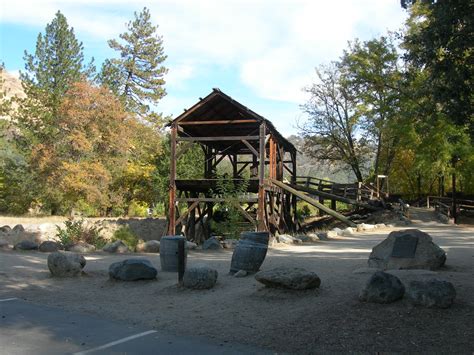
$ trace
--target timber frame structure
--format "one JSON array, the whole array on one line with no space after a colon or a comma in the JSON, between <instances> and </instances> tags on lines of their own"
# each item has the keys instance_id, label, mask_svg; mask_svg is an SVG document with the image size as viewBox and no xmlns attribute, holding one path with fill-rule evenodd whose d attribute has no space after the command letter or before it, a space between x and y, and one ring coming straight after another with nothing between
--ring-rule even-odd
<instances>
[{"instance_id":1,"label":"timber frame structure","mask_svg":"<svg viewBox=\"0 0 474 355\"><path fill-rule=\"evenodd\" d=\"M246 193L238 198L238 209L247 220L253 224L256 230L282 233L295 231L297 226L296 211L297 196L284 188L283 179L287 180L292 184L296 184L296 148L276 130L271 122L233 99L218 89L214 89L211 93L175 119L169 124L171 132L171 146L168 224L168 234L174 235L178 225L186 223L185 233L188 239L194 239L195 227L198 223L203 223L205 217L212 219L214 205L224 199L212 193L217 183L217 165L225 159L230 161L233 171L232 178L235 185L242 181L243 172L250 176ZM186 180L178 179L176 175L176 163L179 158L193 143L199 144L204 152L204 175L202 179Z\"/></svg>"}]
</instances>

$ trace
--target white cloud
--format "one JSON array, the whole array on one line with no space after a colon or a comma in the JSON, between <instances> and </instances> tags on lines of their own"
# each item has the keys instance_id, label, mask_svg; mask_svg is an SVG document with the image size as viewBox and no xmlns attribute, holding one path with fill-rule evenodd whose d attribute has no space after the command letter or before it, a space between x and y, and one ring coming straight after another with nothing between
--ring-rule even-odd
<instances>
[{"instance_id":1,"label":"white cloud","mask_svg":"<svg viewBox=\"0 0 474 355\"><path fill-rule=\"evenodd\" d=\"M192 77L195 71L194 67L191 64L182 63L178 64L172 64L169 68L169 70L166 76L166 83L167 87L178 88L184 88L186 80Z\"/></svg>"},{"instance_id":2,"label":"white cloud","mask_svg":"<svg viewBox=\"0 0 474 355\"><path fill-rule=\"evenodd\" d=\"M105 46L105 40L116 37L125 30L124 24L133 17L133 13L146 6L150 9L154 22L159 24L159 33L163 35L165 52L169 56L166 64L170 69L166 79L171 92L186 91L190 80L203 73L202 68L212 69L216 67L229 68L235 72L243 85L260 98L302 104L305 98L301 88L310 84L314 77L314 68L320 64L336 59L347 45L347 41L357 37L364 39L385 33L387 29L395 30L401 26L406 15L400 6L399 0L224 0L156 0L146 1L112 0L73 0L69 1L49 0L24 0L11 2L4 6L1 21L39 26L42 30L59 8L66 15L70 24L74 26L79 38L95 47ZM159 106L166 106L166 111L181 112L183 102L192 104L194 100L184 100L168 95Z\"/></svg>"}]
</instances>

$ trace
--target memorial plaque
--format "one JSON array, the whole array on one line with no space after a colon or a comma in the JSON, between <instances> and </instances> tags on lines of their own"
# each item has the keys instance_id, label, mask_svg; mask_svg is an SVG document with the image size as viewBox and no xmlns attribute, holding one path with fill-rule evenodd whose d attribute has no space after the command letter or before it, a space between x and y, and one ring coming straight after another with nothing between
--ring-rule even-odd
<instances>
[{"instance_id":1,"label":"memorial plaque","mask_svg":"<svg viewBox=\"0 0 474 355\"><path fill-rule=\"evenodd\" d=\"M414 258L418 242L418 238L408 235L403 235L396 238L395 239L393 247L391 256L397 258Z\"/></svg>"}]
</instances>

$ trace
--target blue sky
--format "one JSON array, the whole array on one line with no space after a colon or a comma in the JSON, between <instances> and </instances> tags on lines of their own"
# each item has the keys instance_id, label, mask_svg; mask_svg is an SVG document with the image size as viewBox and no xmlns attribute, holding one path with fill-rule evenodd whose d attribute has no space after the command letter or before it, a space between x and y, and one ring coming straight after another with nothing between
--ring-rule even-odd
<instances>
[{"instance_id":1,"label":"blue sky","mask_svg":"<svg viewBox=\"0 0 474 355\"><path fill-rule=\"evenodd\" d=\"M72 0L68 1L36 0L1 1L0 18L0 61L4 62L8 71L16 73L24 68L23 51L34 52L36 37L53 18L56 11L60 9L75 30L77 38L83 42L86 57L94 57L98 68L104 59L116 55L108 47L106 41L125 31L125 23L132 19L134 11L139 11L145 6L149 8L154 23L159 25L158 33L163 36L165 53L169 56L165 64L170 70L166 78L167 96L161 101L157 109L167 115L175 116L209 93L213 87L217 87L253 110L271 120L284 135L297 134L296 121L305 119L299 107L308 99L302 88L314 82L314 67L339 58L348 41L357 38L365 40L384 34L388 30L396 30L402 27L407 14L401 9L399 0L191 0L128 1L124 0Z\"/></svg>"}]
</instances>

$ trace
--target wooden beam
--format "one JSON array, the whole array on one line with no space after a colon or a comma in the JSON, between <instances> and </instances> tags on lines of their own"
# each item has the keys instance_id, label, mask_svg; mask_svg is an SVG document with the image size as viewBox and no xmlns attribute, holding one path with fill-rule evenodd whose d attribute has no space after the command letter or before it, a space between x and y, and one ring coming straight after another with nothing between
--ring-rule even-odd
<instances>
[{"instance_id":1,"label":"wooden beam","mask_svg":"<svg viewBox=\"0 0 474 355\"><path fill-rule=\"evenodd\" d=\"M219 137L179 137L178 136L177 141L186 141L207 142L212 142L227 141L231 141L252 140L259 140L259 136L221 136Z\"/></svg>"},{"instance_id":2,"label":"wooden beam","mask_svg":"<svg viewBox=\"0 0 474 355\"><path fill-rule=\"evenodd\" d=\"M170 171L169 194L169 222L168 235L174 235L176 227L175 220L176 216L175 212L176 194L176 182L175 184L176 176L176 143L177 129L174 124L171 128L171 130L170 165Z\"/></svg>"},{"instance_id":3,"label":"wooden beam","mask_svg":"<svg viewBox=\"0 0 474 355\"><path fill-rule=\"evenodd\" d=\"M250 119L246 119L242 120L218 120L198 121L184 121L179 123L179 125L220 125L235 124L256 123L257 121L258 120Z\"/></svg>"},{"instance_id":4,"label":"wooden beam","mask_svg":"<svg viewBox=\"0 0 474 355\"><path fill-rule=\"evenodd\" d=\"M239 205L237 204L235 204L235 207L237 207L238 211L250 222L255 226L257 225L257 223L253 217Z\"/></svg>"},{"instance_id":5,"label":"wooden beam","mask_svg":"<svg viewBox=\"0 0 474 355\"><path fill-rule=\"evenodd\" d=\"M351 221L347 218L341 214L333 210L313 199L308 196L302 192L300 192L289 186L279 181L273 179L269 179L269 182L285 190L314 206L328 214L343 222L352 227L356 227L356 224Z\"/></svg>"},{"instance_id":6,"label":"wooden beam","mask_svg":"<svg viewBox=\"0 0 474 355\"><path fill-rule=\"evenodd\" d=\"M247 140L243 139L241 141L245 144L254 155L258 157L258 152Z\"/></svg>"},{"instance_id":7,"label":"wooden beam","mask_svg":"<svg viewBox=\"0 0 474 355\"><path fill-rule=\"evenodd\" d=\"M265 223L264 219L265 215L265 191L264 187L265 167L265 159L266 149L265 132L266 130L265 123L260 124L259 137L259 179L258 202L258 211L257 215L258 225L258 231L265 231Z\"/></svg>"},{"instance_id":8,"label":"wooden beam","mask_svg":"<svg viewBox=\"0 0 474 355\"><path fill-rule=\"evenodd\" d=\"M199 201L194 201L196 202L193 202L183 214L184 215L181 215L175 223L177 225L181 223L184 219L192 210L196 208L196 207L199 203Z\"/></svg>"},{"instance_id":9,"label":"wooden beam","mask_svg":"<svg viewBox=\"0 0 474 355\"><path fill-rule=\"evenodd\" d=\"M251 162L247 162L237 171L237 175L240 175L246 167L250 164L251 164Z\"/></svg>"},{"instance_id":10,"label":"wooden beam","mask_svg":"<svg viewBox=\"0 0 474 355\"><path fill-rule=\"evenodd\" d=\"M179 150L176 154L176 160L177 160L192 146L194 142L187 142L180 146Z\"/></svg>"},{"instance_id":11,"label":"wooden beam","mask_svg":"<svg viewBox=\"0 0 474 355\"><path fill-rule=\"evenodd\" d=\"M226 199L222 198L202 198L198 197L196 198L192 197L190 198L177 198L176 201L179 202L223 202L227 201ZM254 197L243 197L238 199L239 201L240 202L253 203L258 201L258 199Z\"/></svg>"}]
</instances>

